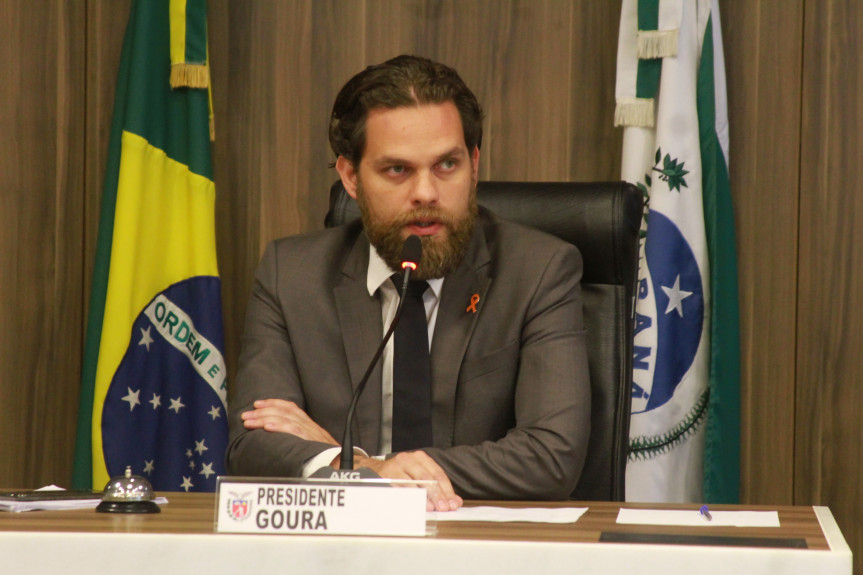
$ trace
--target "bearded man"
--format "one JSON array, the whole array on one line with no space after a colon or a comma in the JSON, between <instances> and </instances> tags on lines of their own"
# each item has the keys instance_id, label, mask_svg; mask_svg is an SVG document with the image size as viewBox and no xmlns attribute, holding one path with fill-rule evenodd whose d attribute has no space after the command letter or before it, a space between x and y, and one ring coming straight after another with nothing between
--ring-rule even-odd
<instances>
[{"instance_id":1,"label":"bearded man","mask_svg":"<svg viewBox=\"0 0 863 575\"><path fill-rule=\"evenodd\" d=\"M347 193L358 201L363 219L337 228L277 240L268 246L256 275L248 311L230 420L231 436L227 459L232 474L260 476L306 476L327 465L337 465L341 449L334 437L341 437L352 394L395 314L400 298L393 279L406 237L419 235L424 253L413 278L425 282L420 288L423 339L428 335L427 383L400 383L398 340L389 344L358 403L354 427L355 467L369 467L382 477L433 480L427 507L440 511L459 509L464 499L566 499L574 489L583 465L589 434L590 396L580 291L581 257L573 246L539 232L503 221L475 204L483 115L476 98L453 69L420 57L401 56L358 73L339 91L331 117L329 141L337 158L335 165ZM421 433L405 441L408 426L419 428ZM403 396L418 395L406 405Z\"/></svg>"}]
</instances>

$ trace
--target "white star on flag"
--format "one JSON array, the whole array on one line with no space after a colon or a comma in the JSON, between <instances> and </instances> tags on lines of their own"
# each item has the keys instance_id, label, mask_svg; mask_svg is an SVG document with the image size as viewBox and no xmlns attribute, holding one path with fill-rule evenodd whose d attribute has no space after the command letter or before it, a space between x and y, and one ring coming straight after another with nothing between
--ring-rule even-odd
<instances>
[{"instance_id":1,"label":"white star on flag","mask_svg":"<svg viewBox=\"0 0 863 575\"><path fill-rule=\"evenodd\" d=\"M154 460L149 460L151 461L145 461L144 473L150 474L153 472L154 468Z\"/></svg>"},{"instance_id":2,"label":"white star on flag","mask_svg":"<svg viewBox=\"0 0 863 575\"><path fill-rule=\"evenodd\" d=\"M213 463L211 462L212 463L207 463L202 465L202 469L199 473L203 475L207 478L208 480L210 475L215 474L215 472L212 468Z\"/></svg>"},{"instance_id":3,"label":"white star on flag","mask_svg":"<svg viewBox=\"0 0 863 575\"><path fill-rule=\"evenodd\" d=\"M146 330L139 328L141 332L142 336L140 341L139 341L138 345L145 345L149 353L150 349L150 344L154 342L151 336L150 331L150 326L148 326Z\"/></svg>"},{"instance_id":4,"label":"white star on flag","mask_svg":"<svg viewBox=\"0 0 863 575\"><path fill-rule=\"evenodd\" d=\"M220 413L221 408L217 406L212 406L212 408L208 413L212 418L214 420L222 415Z\"/></svg>"},{"instance_id":5,"label":"white star on flag","mask_svg":"<svg viewBox=\"0 0 863 575\"><path fill-rule=\"evenodd\" d=\"M154 410L158 408L161 404L160 400L161 396L154 393L152 398L148 403L152 404L152 406Z\"/></svg>"},{"instance_id":6,"label":"white star on flag","mask_svg":"<svg viewBox=\"0 0 863 575\"><path fill-rule=\"evenodd\" d=\"M669 299L668 305L665 313L668 314L673 310L677 311L680 317L683 317L682 304L684 299L692 295L693 292L684 291L680 289L680 277L678 274L674 286L670 288L665 286L661 286L663 290Z\"/></svg>"},{"instance_id":7,"label":"white star on flag","mask_svg":"<svg viewBox=\"0 0 863 575\"><path fill-rule=\"evenodd\" d=\"M136 405L140 405L139 394L141 390L132 391L130 387L127 386L128 394L122 398L122 401L128 401L131 413Z\"/></svg>"},{"instance_id":8,"label":"white star on flag","mask_svg":"<svg viewBox=\"0 0 863 575\"><path fill-rule=\"evenodd\" d=\"M194 486L191 481L191 477L187 477L183 476L183 482L180 487L184 488L185 491L188 492L190 488Z\"/></svg>"},{"instance_id":9,"label":"white star on flag","mask_svg":"<svg viewBox=\"0 0 863 575\"><path fill-rule=\"evenodd\" d=\"M181 402L181 397L176 398L178 399L171 399L171 404L169 408L167 409L172 410L173 410L178 414L180 409L186 406Z\"/></svg>"},{"instance_id":10,"label":"white star on flag","mask_svg":"<svg viewBox=\"0 0 863 575\"><path fill-rule=\"evenodd\" d=\"M207 448L204 444L206 439L202 439L200 442L196 441L195 444L195 452L196 450L200 456L204 451L208 450L208 446Z\"/></svg>"}]
</instances>

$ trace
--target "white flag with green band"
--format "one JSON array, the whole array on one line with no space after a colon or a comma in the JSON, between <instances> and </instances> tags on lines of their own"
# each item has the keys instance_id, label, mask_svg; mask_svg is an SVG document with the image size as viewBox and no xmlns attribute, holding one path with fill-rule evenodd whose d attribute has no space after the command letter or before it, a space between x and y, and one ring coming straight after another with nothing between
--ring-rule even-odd
<instances>
[{"instance_id":1,"label":"white flag with green band","mask_svg":"<svg viewBox=\"0 0 863 575\"><path fill-rule=\"evenodd\" d=\"M627 467L626 498L630 501L688 501L737 502L739 478L739 342L736 261L733 217L727 171L728 129L719 15L716 0L623 0L619 43L615 123L624 127L622 178L638 185L648 199L641 248L634 345L630 454Z\"/></svg>"}]
</instances>

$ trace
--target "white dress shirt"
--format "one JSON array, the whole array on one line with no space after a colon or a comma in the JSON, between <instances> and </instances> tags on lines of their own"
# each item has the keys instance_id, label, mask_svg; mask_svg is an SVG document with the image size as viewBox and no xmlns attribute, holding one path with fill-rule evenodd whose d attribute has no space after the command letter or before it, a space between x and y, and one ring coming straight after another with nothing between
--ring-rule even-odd
<instances>
[{"instance_id":1,"label":"white dress shirt","mask_svg":"<svg viewBox=\"0 0 863 575\"><path fill-rule=\"evenodd\" d=\"M399 300L398 290L391 280L393 272L380 256L374 247L370 245L369 264L367 274L367 288L370 295L380 292L381 308L383 329L382 336L386 334L398 308ZM391 452L392 446L393 365L394 343L392 337L387 343L381 358L382 364L382 414L377 457L382 458ZM422 294L428 325L428 336L430 352L444 278L428 279L429 288ZM342 452L340 446L326 450L306 461L303 472L303 477L308 477L319 469L328 465ZM364 451L354 448L358 452L367 455Z\"/></svg>"}]
</instances>

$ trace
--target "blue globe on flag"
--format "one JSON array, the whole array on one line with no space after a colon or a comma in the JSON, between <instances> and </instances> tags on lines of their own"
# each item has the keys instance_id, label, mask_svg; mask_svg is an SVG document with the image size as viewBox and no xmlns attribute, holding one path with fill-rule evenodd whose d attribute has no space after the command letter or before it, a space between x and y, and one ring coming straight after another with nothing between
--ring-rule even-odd
<instances>
[{"instance_id":1,"label":"blue globe on flag","mask_svg":"<svg viewBox=\"0 0 863 575\"><path fill-rule=\"evenodd\" d=\"M119 475L129 465L133 472L148 478L156 490L173 491L214 491L217 476L225 474L224 456L227 445L226 392L221 316L210 312L220 306L220 283L217 277L202 276L188 279L173 285L156 296L139 315L134 323L129 346L115 374L105 400L102 418L103 451L109 476Z\"/></svg>"},{"instance_id":2,"label":"blue globe on flag","mask_svg":"<svg viewBox=\"0 0 863 575\"><path fill-rule=\"evenodd\" d=\"M646 278L642 278L639 299L652 299L653 306L640 306L639 313L643 314L645 308L653 310L649 317L642 315L638 318L634 380L638 389L633 398L633 413L643 413L665 405L674 395L675 391L693 364L702 336L704 321L704 286L694 253L678 227L662 213L652 210L649 216L650 234L645 242Z\"/></svg>"}]
</instances>

